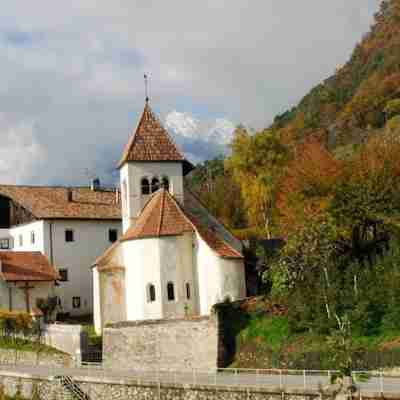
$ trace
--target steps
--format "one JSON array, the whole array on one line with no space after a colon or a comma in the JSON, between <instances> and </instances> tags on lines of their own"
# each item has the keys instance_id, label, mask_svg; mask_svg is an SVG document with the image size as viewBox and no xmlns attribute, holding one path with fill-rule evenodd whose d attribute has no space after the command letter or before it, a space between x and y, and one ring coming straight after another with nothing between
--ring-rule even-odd
<instances>
[{"instance_id":1,"label":"steps","mask_svg":"<svg viewBox=\"0 0 400 400\"><path fill-rule=\"evenodd\" d=\"M59 382L63 389L64 388L70 395L71 393L71 399L78 400L91 400L89 397L70 376L59 376L55 378L59 381Z\"/></svg>"}]
</instances>

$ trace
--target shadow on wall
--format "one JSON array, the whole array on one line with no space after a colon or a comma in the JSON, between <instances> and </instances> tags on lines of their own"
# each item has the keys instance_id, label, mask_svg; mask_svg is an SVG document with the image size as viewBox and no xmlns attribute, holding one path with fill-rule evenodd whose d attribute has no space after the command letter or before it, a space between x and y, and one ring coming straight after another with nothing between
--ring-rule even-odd
<instances>
[{"instance_id":1,"label":"shadow on wall","mask_svg":"<svg viewBox=\"0 0 400 400\"><path fill-rule=\"evenodd\" d=\"M219 337L218 360L218 364L219 368L225 368L232 364L235 359L238 349L238 344L237 342L240 332L245 329L249 322L250 316L241 310L243 306L247 301L247 299L234 302L230 302L228 298L225 302L214 305L214 311L217 315L219 326Z\"/></svg>"}]
</instances>

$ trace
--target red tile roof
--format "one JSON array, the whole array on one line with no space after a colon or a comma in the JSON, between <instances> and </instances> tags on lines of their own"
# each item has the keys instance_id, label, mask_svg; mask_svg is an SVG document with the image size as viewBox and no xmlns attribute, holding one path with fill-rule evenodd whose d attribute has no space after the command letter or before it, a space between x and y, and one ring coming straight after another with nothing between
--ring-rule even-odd
<instances>
[{"instance_id":1,"label":"red tile roof","mask_svg":"<svg viewBox=\"0 0 400 400\"><path fill-rule=\"evenodd\" d=\"M125 149L121 160L118 166L121 167L127 162L134 161L151 161L162 162L169 161L182 162L184 167L185 174L194 168L192 164L186 160L182 152L180 151L167 131L162 125L151 109L147 102L136 130L130 139Z\"/></svg>"},{"instance_id":2,"label":"red tile roof","mask_svg":"<svg viewBox=\"0 0 400 400\"><path fill-rule=\"evenodd\" d=\"M116 195L114 191L98 190L94 191L87 187L76 187L72 188L58 187L22 186L4 185L0 185L0 194L9 198L30 212L36 219L82 219L105 220L121 220L121 206L116 200ZM71 197L72 201L69 200L68 193L71 193Z\"/></svg>"},{"instance_id":3,"label":"red tile roof","mask_svg":"<svg viewBox=\"0 0 400 400\"><path fill-rule=\"evenodd\" d=\"M124 241L143 238L180 235L186 232L191 232L194 230L192 225L171 195L164 189L160 189L151 198L144 208L135 225L126 232L120 240Z\"/></svg>"},{"instance_id":4,"label":"red tile roof","mask_svg":"<svg viewBox=\"0 0 400 400\"><path fill-rule=\"evenodd\" d=\"M0 276L6 281L16 282L21 281L53 281L59 278L57 271L49 262L46 256L39 252L24 252L0 251L0 257L1 269Z\"/></svg>"},{"instance_id":5,"label":"red tile roof","mask_svg":"<svg viewBox=\"0 0 400 400\"><path fill-rule=\"evenodd\" d=\"M144 238L181 235L186 232L192 232L197 231L201 238L220 256L226 258L243 258L242 253L224 238L220 231L216 229L218 223L215 219L215 224L207 224L205 217L201 218L202 214L194 213L189 207L182 208L179 204L166 189L161 189L153 195L145 206L135 225L130 228L122 237L120 241L126 241Z\"/></svg>"}]
</instances>

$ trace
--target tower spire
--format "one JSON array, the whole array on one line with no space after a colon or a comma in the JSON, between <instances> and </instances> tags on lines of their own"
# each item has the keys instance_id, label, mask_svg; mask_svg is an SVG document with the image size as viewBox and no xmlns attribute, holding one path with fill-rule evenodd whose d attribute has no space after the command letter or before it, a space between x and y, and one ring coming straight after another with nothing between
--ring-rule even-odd
<instances>
[{"instance_id":1,"label":"tower spire","mask_svg":"<svg viewBox=\"0 0 400 400\"><path fill-rule=\"evenodd\" d=\"M148 80L148 76L145 72L144 76L145 92L145 100L147 104L149 101L149 95L148 90L149 92L148 88L149 84Z\"/></svg>"}]
</instances>

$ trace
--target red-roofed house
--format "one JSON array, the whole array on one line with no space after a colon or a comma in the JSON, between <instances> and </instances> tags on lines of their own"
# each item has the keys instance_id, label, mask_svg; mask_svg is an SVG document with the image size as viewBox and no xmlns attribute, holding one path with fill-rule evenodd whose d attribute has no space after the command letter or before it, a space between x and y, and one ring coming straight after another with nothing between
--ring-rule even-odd
<instances>
[{"instance_id":1,"label":"red-roofed house","mask_svg":"<svg viewBox=\"0 0 400 400\"><path fill-rule=\"evenodd\" d=\"M48 258L39 252L26 252L2 251L0 254L0 301L1 307L5 309L23 311L33 313L36 307L36 300L40 298L44 299L55 294L55 281L59 278L58 273L54 267L50 264Z\"/></svg>"},{"instance_id":2,"label":"red-roofed house","mask_svg":"<svg viewBox=\"0 0 400 400\"><path fill-rule=\"evenodd\" d=\"M193 167L179 149L146 102L144 110L136 130L129 141L119 164L121 181L123 236L99 258L93 267L94 315L96 329L99 333L105 324L119 321L155 319L174 317L209 315L213 305L226 299L236 300L245 297L246 293L242 244L200 204L196 197L184 188L183 178Z\"/></svg>"},{"instance_id":3,"label":"red-roofed house","mask_svg":"<svg viewBox=\"0 0 400 400\"><path fill-rule=\"evenodd\" d=\"M121 208L119 202L119 193L114 190L101 188L98 182L94 182L90 187L19 186L13 185L0 185L0 257L4 257L10 252L26 255L14 260L17 261L25 260L29 253L32 261L37 260L36 252L46 256L50 264L56 266L60 274L57 285L52 293L60 298L60 311L74 315L88 314L93 313L91 264L122 234ZM23 263L18 269L22 280L24 274L29 275L32 265ZM1 299L1 307L9 307L10 301L8 291ZM15 296L22 291L17 290L21 283L12 284ZM36 307L35 301L31 301L33 307ZM16 300L11 299L11 303L16 304ZM45 286L50 284L39 284Z\"/></svg>"}]
</instances>

